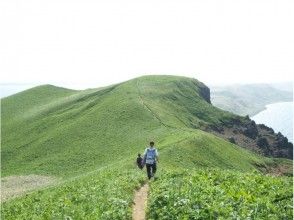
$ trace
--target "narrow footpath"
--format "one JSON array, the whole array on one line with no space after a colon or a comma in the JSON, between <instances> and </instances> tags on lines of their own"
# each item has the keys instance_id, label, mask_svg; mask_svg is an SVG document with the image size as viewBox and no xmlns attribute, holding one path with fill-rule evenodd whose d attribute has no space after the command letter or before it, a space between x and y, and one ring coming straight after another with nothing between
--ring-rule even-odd
<instances>
[{"instance_id":1,"label":"narrow footpath","mask_svg":"<svg viewBox=\"0 0 294 220\"><path fill-rule=\"evenodd\" d=\"M140 189L135 192L133 210L132 215L132 219L135 220L145 220L145 210L147 202L148 192L149 187L147 183L145 183Z\"/></svg>"}]
</instances>

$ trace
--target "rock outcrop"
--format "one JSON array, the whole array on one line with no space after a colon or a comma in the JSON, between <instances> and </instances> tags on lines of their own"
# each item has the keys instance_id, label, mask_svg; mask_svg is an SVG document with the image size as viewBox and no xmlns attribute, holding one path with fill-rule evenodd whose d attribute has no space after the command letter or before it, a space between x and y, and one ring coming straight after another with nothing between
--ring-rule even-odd
<instances>
[{"instance_id":1,"label":"rock outcrop","mask_svg":"<svg viewBox=\"0 0 294 220\"><path fill-rule=\"evenodd\" d=\"M252 120L247 117L243 118L241 117L233 119L229 122L226 122L221 125L216 126L214 125L209 127L209 129L205 129L223 138L224 138L233 143L262 155L269 157L272 157L293 159L293 143L289 142L287 138L280 133L275 133L273 129L263 124L257 124Z\"/></svg>"},{"instance_id":2,"label":"rock outcrop","mask_svg":"<svg viewBox=\"0 0 294 220\"><path fill-rule=\"evenodd\" d=\"M207 102L211 104L210 95L210 89L206 86L204 84L201 86L199 86L199 93L202 98Z\"/></svg>"}]
</instances>

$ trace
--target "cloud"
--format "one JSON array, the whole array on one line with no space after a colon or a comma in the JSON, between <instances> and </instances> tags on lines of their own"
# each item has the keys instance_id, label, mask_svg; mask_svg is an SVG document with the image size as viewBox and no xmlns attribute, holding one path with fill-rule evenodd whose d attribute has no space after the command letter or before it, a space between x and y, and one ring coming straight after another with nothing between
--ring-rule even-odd
<instances>
[{"instance_id":1,"label":"cloud","mask_svg":"<svg viewBox=\"0 0 294 220\"><path fill-rule=\"evenodd\" d=\"M176 1L171 0L155 1L75 1L43 1L33 0L21 1L9 0L0 2L0 23L1 27L0 44L0 62L1 82L8 83L38 83L79 84L103 86L132 78L144 74L171 74L184 75L197 78L208 83L283 81L290 80L294 72L294 41L294 31L292 27L294 2L288 1Z\"/></svg>"}]
</instances>

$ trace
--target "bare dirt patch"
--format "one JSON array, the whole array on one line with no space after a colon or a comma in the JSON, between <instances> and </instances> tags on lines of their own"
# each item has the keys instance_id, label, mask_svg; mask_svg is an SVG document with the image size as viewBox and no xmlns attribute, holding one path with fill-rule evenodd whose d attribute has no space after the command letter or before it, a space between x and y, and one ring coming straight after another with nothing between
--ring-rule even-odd
<instances>
[{"instance_id":1,"label":"bare dirt patch","mask_svg":"<svg viewBox=\"0 0 294 220\"><path fill-rule=\"evenodd\" d=\"M149 187L147 183L146 184L142 186L139 190L135 192L134 203L133 207L133 211L132 216L133 220L145 220L145 208L147 203L148 191Z\"/></svg>"},{"instance_id":2,"label":"bare dirt patch","mask_svg":"<svg viewBox=\"0 0 294 220\"><path fill-rule=\"evenodd\" d=\"M53 177L48 176L34 175L28 175L24 176L10 176L2 178L1 179L1 202L7 201L8 200L22 195L30 191L44 187L52 184L57 181L57 179Z\"/></svg>"}]
</instances>

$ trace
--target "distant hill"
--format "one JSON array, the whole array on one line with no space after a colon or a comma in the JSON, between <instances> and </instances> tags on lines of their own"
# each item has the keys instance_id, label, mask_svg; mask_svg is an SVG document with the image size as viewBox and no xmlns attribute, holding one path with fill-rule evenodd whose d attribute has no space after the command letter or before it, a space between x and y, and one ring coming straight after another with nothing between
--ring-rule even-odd
<instances>
[{"instance_id":1,"label":"distant hill","mask_svg":"<svg viewBox=\"0 0 294 220\"><path fill-rule=\"evenodd\" d=\"M274 83L269 85L279 90L286 91L293 93L293 82L282 82L278 83Z\"/></svg>"},{"instance_id":2,"label":"distant hill","mask_svg":"<svg viewBox=\"0 0 294 220\"><path fill-rule=\"evenodd\" d=\"M277 102L289 101L293 101L293 94L290 88L291 84L275 84L271 85L265 84L256 84L240 85L236 85L217 87L211 87L211 100L214 105L224 110L243 116L247 115L252 116L265 109L265 105Z\"/></svg>"}]
</instances>

